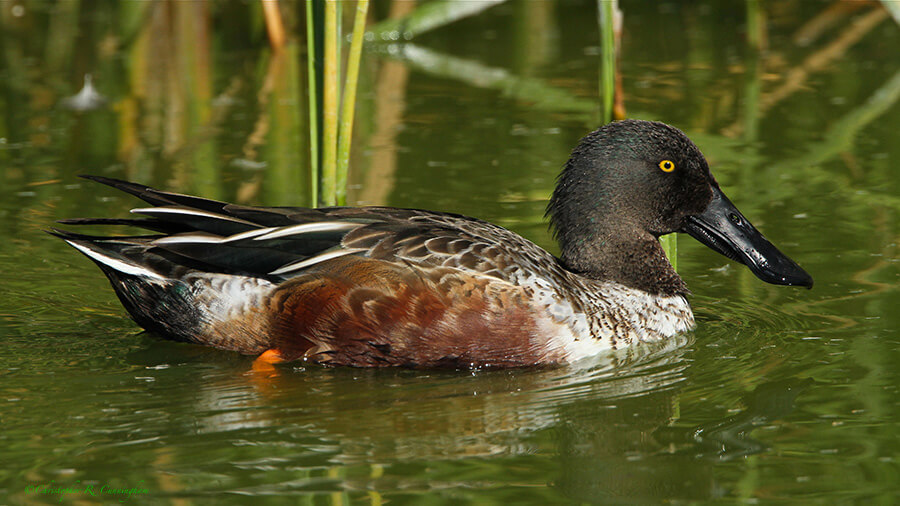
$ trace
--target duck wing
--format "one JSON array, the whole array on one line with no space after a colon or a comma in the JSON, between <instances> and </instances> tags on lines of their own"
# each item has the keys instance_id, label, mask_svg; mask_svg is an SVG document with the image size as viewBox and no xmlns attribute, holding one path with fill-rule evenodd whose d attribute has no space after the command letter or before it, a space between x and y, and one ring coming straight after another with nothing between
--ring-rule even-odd
<instances>
[{"instance_id":1,"label":"duck wing","mask_svg":"<svg viewBox=\"0 0 900 506\"><path fill-rule=\"evenodd\" d=\"M519 281L521 270L554 270L557 259L533 243L503 228L484 221L455 214L383 207L336 207L315 209L291 207L250 207L158 190L132 182L96 176L85 176L91 180L113 187L142 199L151 206L131 210L144 218L84 218L60 221L72 225L126 225L150 230L156 234L127 236L92 236L56 230L56 234L106 254L114 254L127 263L144 266L164 276L175 276L184 269L189 269L257 277L277 282L297 276L316 264L347 255L362 256L383 261L421 267L448 267L514 282Z\"/></svg>"}]
</instances>

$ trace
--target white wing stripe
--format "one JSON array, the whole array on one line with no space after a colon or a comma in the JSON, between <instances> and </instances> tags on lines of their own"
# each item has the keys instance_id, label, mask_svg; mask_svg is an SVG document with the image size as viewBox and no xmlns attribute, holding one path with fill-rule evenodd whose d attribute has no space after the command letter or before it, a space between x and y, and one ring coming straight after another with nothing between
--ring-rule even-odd
<instances>
[{"instance_id":1,"label":"white wing stripe","mask_svg":"<svg viewBox=\"0 0 900 506\"><path fill-rule=\"evenodd\" d=\"M151 216L159 214L176 214L203 217L212 218L224 221L248 225L254 227L260 226L248 221L247 221L221 214L194 209L173 207L160 206L160 207L130 209L130 213L150 215Z\"/></svg>"},{"instance_id":2,"label":"white wing stripe","mask_svg":"<svg viewBox=\"0 0 900 506\"><path fill-rule=\"evenodd\" d=\"M255 238L254 240L267 240L289 236L315 232L348 230L360 227L363 224L348 222L314 222L312 223L306 223L278 228L269 233Z\"/></svg>"},{"instance_id":3,"label":"white wing stripe","mask_svg":"<svg viewBox=\"0 0 900 506\"><path fill-rule=\"evenodd\" d=\"M278 229L274 227L267 227L249 231L243 232L226 237L222 239L222 242L230 242L242 240L252 238Z\"/></svg>"},{"instance_id":4,"label":"white wing stripe","mask_svg":"<svg viewBox=\"0 0 900 506\"><path fill-rule=\"evenodd\" d=\"M72 241L68 240L65 241L89 257L114 269L120 272L127 274L152 278L161 280L165 278L157 273L143 267L111 257L100 252Z\"/></svg>"},{"instance_id":5,"label":"white wing stripe","mask_svg":"<svg viewBox=\"0 0 900 506\"><path fill-rule=\"evenodd\" d=\"M271 275L280 275L289 272L299 270L324 261L343 256L358 253L367 250L364 248L349 248L347 249L339 249L314 256L301 261L285 265L269 273Z\"/></svg>"},{"instance_id":6,"label":"white wing stripe","mask_svg":"<svg viewBox=\"0 0 900 506\"><path fill-rule=\"evenodd\" d=\"M162 237L153 241L153 245L183 244L186 243L222 243L224 238L211 234L194 233L196 234L185 234Z\"/></svg>"},{"instance_id":7,"label":"white wing stripe","mask_svg":"<svg viewBox=\"0 0 900 506\"><path fill-rule=\"evenodd\" d=\"M202 244L222 244L251 238L276 230L275 228L263 228L239 233L225 237L200 232L196 233L186 233L169 236L154 240L153 243L157 245L193 243Z\"/></svg>"}]
</instances>

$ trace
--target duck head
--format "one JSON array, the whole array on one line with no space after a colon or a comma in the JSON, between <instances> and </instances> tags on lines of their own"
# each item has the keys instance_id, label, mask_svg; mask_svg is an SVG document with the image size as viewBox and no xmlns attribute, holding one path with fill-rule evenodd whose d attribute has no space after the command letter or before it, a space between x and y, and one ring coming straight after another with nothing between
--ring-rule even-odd
<instances>
[{"instance_id":1,"label":"duck head","mask_svg":"<svg viewBox=\"0 0 900 506\"><path fill-rule=\"evenodd\" d=\"M664 123L635 120L625 120L608 124L586 136L573 151L560 176L547 211L561 248L561 262L567 269L592 278L614 281L655 294L669 295L689 293L686 286L668 262L658 240L661 235L684 231L717 252L745 265L761 280L773 284L812 287L813 279L800 266L776 248L749 222L722 192L701 152L683 132Z\"/></svg>"}]
</instances>

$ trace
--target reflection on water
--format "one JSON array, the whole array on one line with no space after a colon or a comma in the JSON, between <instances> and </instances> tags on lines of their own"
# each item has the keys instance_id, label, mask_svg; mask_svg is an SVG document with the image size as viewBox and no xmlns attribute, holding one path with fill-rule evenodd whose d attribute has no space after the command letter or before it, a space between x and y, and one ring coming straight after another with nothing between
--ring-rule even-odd
<instances>
[{"instance_id":1,"label":"reflection on water","mask_svg":"<svg viewBox=\"0 0 900 506\"><path fill-rule=\"evenodd\" d=\"M794 400L813 380L807 379L767 383L757 387L745 397L745 409L736 415L690 428L671 426L675 420L673 404L677 402L677 395L664 390L650 393L654 401L622 399L611 405L601 400L585 403L590 408L580 413L568 413L567 423L560 425L559 449L563 474L559 484L567 496L583 501L630 504L676 497L685 500L723 497L727 492L714 475L712 463L705 460L712 458L723 461L738 459L765 452L770 448L750 435L753 430L779 421L792 412ZM657 457L667 464L660 467L647 465L647 457ZM686 461L692 461L692 472L687 476L678 469Z\"/></svg>"},{"instance_id":2,"label":"reflection on water","mask_svg":"<svg viewBox=\"0 0 900 506\"><path fill-rule=\"evenodd\" d=\"M679 342L624 351L594 358L570 367L537 370L453 372L344 370L291 365L263 370L247 370L238 381L230 376L197 391L197 405L217 414L203 419L198 429L213 433L285 424L313 431L329 438L349 439L371 445L364 455L410 459L448 458L527 454L534 449L513 444L520 435L545 429L558 423L558 412L567 405L588 397L611 401L671 389L684 379L681 373L686 366L683 354L687 338ZM266 406L278 405L277 413L270 412ZM435 447L434 438L443 442Z\"/></svg>"},{"instance_id":3,"label":"reflection on water","mask_svg":"<svg viewBox=\"0 0 900 506\"><path fill-rule=\"evenodd\" d=\"M561 473L556 485L566 497L579 501L610 504L629 504L660 501L675 498L686 500L716 497L711 465L691 464L691 473L685 473L682 467L687 459L670 451L669 444L657 437L657 432L666 427L676 418L679 403L677 392L664 390L648 393L646 398L627 398L612 402L600 399L582 403L577 410L566 411L566 422L560 425L557 435L559 464ZM651 461L661 461L663 465L650 465Z\"/></svg>"},{"instance_id":4,"label":"reflection on water","mask_svg":"<svg viewBox=\"0 0 900 506\"><path fill-rule=\"evenodd\" d=\"M78 483L127 487L142 482L156 502L245 504L247 500L315 504L434 502L502 503L644 503L701 501L814 503L895 501L898 332L897 183L900 30L878 2L634 2L625 0L621 67L628 115L666 121L685 129L707 156L719 182L753 222L818 280L812 292L764 285L745 269L685 238L679 241L679 270L692 288L697 331L663 348L643 347L561 368L506 371L368 371L290 364L254 371L251 357L168 342L136 331L95 266L42 232L56 219L75 216L125 216L134 202L103 190L85 192L75 175L87 172L134 179L167 189L250 204L301 205L308 204L305 53L301 37L290 38L280 57L270 53L256 2L99 2L0 2L0 295L0 496L12 503L57 501L27 493L26 485ZM542 216L557 174L579 136L596 127L598 53L595 2L508 2L410 40L370 46L363 64L349 195L352 202L459 211L502 224L553 250ZM76 113L63 105L84 86L86 74L107 105ZM376 18L405 16L416 4L384 0L371 9ZM281 1L287 23L303 20Z\"/></svg>"},{"instance_id":5,"label":"reflection on water","mask_svg":"<svg viewBox=\"0 0 900 506\"><path fill-rule=\"evenodd\" d=\"M508 466L517 467L513 488L545 487L572 500L630 503L676 497L687 499L722 495L709 461L697 461L696 456L739 457L767 450L748 434L789 414L799 384L775 383L762 385L744 399L745 411L695 427L683 427L681 401L696 343L688 337L669 345L621 351L572 366L534 370L455 372L442 371L334 369L290 363L268 370L253 370L250 358L206 348L160 341L151 335L126 332L122 338L132 349L115 364L77 364L69 374L93 369L93 379L68 377L36 396L29 384L41 384L40 374L17 374L21 393L11 417L23 423L6 427L6 442L26 440L34 444L52 436L60 451L44 459L23 478L33 483L64 478L88 480L103 468L102 461L139 463L140 472L126 471L124 478L142 476L154 469L154 496L190 488L195 494L222 492L263 494L297 492L356 496L370 490L432 491L458 488L489 490L507 481ZM69 413L64 432L55 424L36 432L31 424L48 409ZM10 444L11 455L29 455L28 445ZM521 458L533 463L522 467Z\"/></svg>"},{"instance_id":6,"label":"reflection on water","mask_svg":"<svg viewBox=\"0 0 900 506\"><path fill-rule=\"evenodd\" d=\"M515 460L550 451L554 454L571 452L576 436L608 449L631 445L627 441L642 438L671 421L677 409L678 386L684 379L686 347L649 350L639 356L621 352L571 367L538 370L455 372L441 371L327 369L319 366L285 365L270 371L254 371L249 358L193 346L162 342L151 336L129 335L133 349L118 366L100 368L93 379L69 378L37 396L28 385L41 383L39 375L17 374L22 391L14 412L7 413L23 423L5 427L12 456L30 454L18 443L53 437L61 452L49 456L27 474L27 481L40 482L67 476L89 481L104 460L140 462L141 472L123 471L134 478L150 469L161 473L156 490L181 489L179 474L204 483L201 489L238 492L284 492L298 489L318 493L384 487L398 479L405 489L424 490L463 479L450 471L456 463L486 459ZM35 415L50 409L71 413L62 434L58 426L34 431ZM557 479L552 468L525 471L521 477L530 486L544 486ZM360 482L328 475L372 470L381 465L381 477ZM583 433L565 435L571 427L580 427ZM500 476L484 476L485 486ZM559 475L562 488L567 476Z\"/></svg>"},{"instance_id":7,"label":"reflection on water","mask_svg":"<svg viewBox=\"0 0 900 506\"><path fill-rule=\"evenodd\" d=\"M750 433L755 429L777 422L791 413L794 409L794 400L815 381L809 378L790 378L786 380L761 384L742 398L743 407L737 415L729 416L725 420L706 423L690 428L676 428L658 433L657 437L661 438L681 447L680 451L698 457L715 458L721 460L737 459L764 452L769 449L767 445L753 438ZM691 444L686 445L689 440Z\"/></svg>"},{"instance_id":8,"label":"reflection on water","mask_svg":"<svg viewBox=\"0 0 900 506\"><path fill-rule=\"evenodd\" d=\"M702 448L707 448L719 458L725 460L743 457L763 452L767 448L764 444L749 437L748 433L757 427L774 422L791 413L794 408L794 401L806 387L813 383L813 379L805 378L762 384L749 393L744 400L747 409L725 421L697 427L693 432L693 437Z\"/></svg>"}]
</instances>

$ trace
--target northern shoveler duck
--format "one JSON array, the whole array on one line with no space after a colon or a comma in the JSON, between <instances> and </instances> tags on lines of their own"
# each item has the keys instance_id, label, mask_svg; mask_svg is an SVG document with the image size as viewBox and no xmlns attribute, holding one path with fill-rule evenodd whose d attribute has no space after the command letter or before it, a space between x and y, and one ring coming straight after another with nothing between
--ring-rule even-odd
<instances>
[{"instance_id":1,"label":"northern shoveler duck","mask_svg":"<svg viewBox=\"0 0 900 506\"><path fill-rule=\"evenodd\" d=\"M611 349L668 338L695 326L686 285L668 262L657 238L671 232L686 232L714 250L749 267L764 282L812 287L812 277L763 237L722 193L699 149L680 130L659 122L628 120L607 124L583 138L565 165L546 211L562 250L559 258L505 228L474 218L449 213L382 207L283 208L243 206L157 190L130 182L95 176L84 177L132 194L151 205L131 211L146 217L61 220L64 224L129 225L153 231L151 235L112 237L91 236L53 229L55 233L99 265L132 318L142 327L167 338L252 354L274 361L303 359L330 365L434 367L507 367L565 363Z\"/></svg>"}]
</instances>

